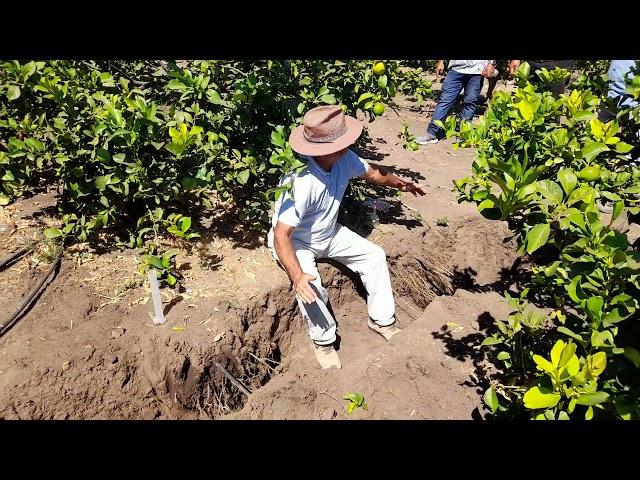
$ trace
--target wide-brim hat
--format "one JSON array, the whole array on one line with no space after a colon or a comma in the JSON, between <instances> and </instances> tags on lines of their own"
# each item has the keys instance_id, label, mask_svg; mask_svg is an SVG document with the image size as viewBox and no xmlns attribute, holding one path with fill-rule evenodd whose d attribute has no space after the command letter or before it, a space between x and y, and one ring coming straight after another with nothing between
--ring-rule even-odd
<instances>
[{"instance_id":1,"label":"wide-brim hat","mask_svg":"<svg viewBox=\"0 0 640 480\"><path fill-rule=\"evenodd\" d=\"M301 155L316 156L326 155L337 152L355 143L362 133L364 124L355 118L345 115L341 107L336 105L328 105L314 108L310 110L305 114L302 125L296 127L289 137L289 142L293 150Z\"/></svg>"}]
</instances>

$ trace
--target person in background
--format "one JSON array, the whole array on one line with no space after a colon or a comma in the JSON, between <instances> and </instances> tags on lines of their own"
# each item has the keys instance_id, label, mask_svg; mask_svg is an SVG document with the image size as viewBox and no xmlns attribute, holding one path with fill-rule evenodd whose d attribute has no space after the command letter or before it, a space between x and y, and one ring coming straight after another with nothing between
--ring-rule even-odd
<instances>
[{"instance_id":1,"label":"person in background","mask_svg":"<svg viewBox=\"0 0 640 480\"><path fill-rule=\"evenodd\" d=\"M438 120L444 121L449 114L459 94L464 90L464 96L461 117L461 121L471 121L475 113L479 96L482 86L483 78L493 78L496 60L450 60L448 65L449 71L446 76L443 84L439 100L431 120L424 135L415 138L416 143L423 145L436 143L445 136L443 130L434 123ZM436 75L443 75L445 68L445 60L439 60L436 67Z\"/></svg>"},{"instance_id":2,"label":"person in background","mask_svg":"<svg viewBox=\"0 0 640 480\"><path fill-rule=\"evenodd\" d=\"M600 110L599 115L599 119L605 123L615 118L617 110L624 108L635 107L639 103L631 98L626 91L626 77L632 79L634 76L632 69L638 65L638 60L612 60L608 72L609 88L607 93L607 97L610 102L610 107L605 107Z\"/></svg>"}]
</instances>

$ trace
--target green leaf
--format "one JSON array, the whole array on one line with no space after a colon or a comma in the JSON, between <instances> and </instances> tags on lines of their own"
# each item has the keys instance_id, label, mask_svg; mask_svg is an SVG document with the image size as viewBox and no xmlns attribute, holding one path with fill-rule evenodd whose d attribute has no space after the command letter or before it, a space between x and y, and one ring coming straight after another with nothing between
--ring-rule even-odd
<instances>
[{"instance_id":1,"label":"green leaf","mask_svg":"<svg viewBox=\"0 0 640 480\"><path fill-rule=\"evenodd\" d=\"M115 154L113 157L114 162L119 163L124 163L126 156L126 154L122 153L118 153L120 154Z\"/></svg>"},{"instance_id":2,"label":"green leaf","mask_svg":"<svg viewBox=\"0 0 640 480\"><path fill-rule=\"evenodd\" d=\"M497 356L497 359L503 361L511 358L510 353L505 351L501 351L503 352L499 352Z\"/></svg>"},{"instance_id":3,"label":"green leaf","mask_svg":"<svg viewBox=\"0 0 640 480\"><path fill-rule=\"evenodd\" d=\"M569 195L575 188L577 184L577 177L572 169L564 168L558 171L557 177L563 188L566 194Z\"/></svg>"},{"instance_id":4,"label":"green leaf","mask_svg":"<svg viewBox=\"0 0 640 480\"><path fill-rule=\"evenodd\" d=\"M532 120L534 112L534 105L528 101L523 99L519 102L516 105L520 113L524 119L527 122Z\"/></svg>"},{"instance_id":5,"label":"green leaf","mask_svg":"<svg viewBox=\"0 0 640 480\"><path fill-rule=\"evenodd\" d=\"M143 258L145 262L159 270L164 270L164 266L163 265L162 260L160 257L153 255L144 255Z\"/></svg>"},{"instance_id":6,"label":"green leaf","mask_svg":"<svg viewBox=\"0 0 640 480\"><path fill-rule=\"evenodd\" d=\"M585 420L592 420L593 418L594 410L592 406L589 406L586 412L585 413Z\"/></svg>"},{"instance_id":7,"label":"green leaf","mask_svg":"<svg viewBox=\"0 0 640 480\"><path fill-rule=\"evenodd\" d=\"M527 233L526 238L526 242L527 246L526 251L530 254L537 250L546 244L550 233L550 225L545 223L536 225Z\"/></svg>"},{"instance_id":8,"label":"green leaf","mask_svg":"<svg viewBox=\"0 0 640 480\"><path fill-rule=\"evenodd\" d=\"M612 215L611 222L615 221L623 211L625 206L625 205L624 201L618 201L614 203L614 205Z\"/></svg>"},{"instance_id":9,"label":"green leaf","mask_svg":"<svg viewBox=\"0 0 640 480\"><path fill-rule=\"evenodd\" d=\"M184 151L186 147L183 145L173 142L168 143L170 144L165 145L165 148L169 151L175 155L179 157Z\"/></svg>"},{"instance_id":10,"label":"green leaf","mask_svg":"<svg viewBox=\"0 0 640 480\"><path fill-rule=\"evenodd\" d=\"M570 420L570 418L568 414L564 411L560 411L558 416L558 420Z\"/></svg>"},{"instance_id":11,"label":"green leaf","mask_svg":"<svg viewBox=\"0 0 640 480\"><path fill-rule=\"evenodd\" d=\"M571 360L575 357L577 359L575 356L576 347L575 343L569 342L563 349L559 360L558 367L559 369L563 368L568 365Z\"/></svg>"},{"instance_id":12,"label":"green leaf","mask_svg":"<svg viewBox=\"0 0 640 480\"><path fill-rule=\"evenodd\" d=\"M244 184L242 185L246 184L249 178L250 174L250 170L244 170L240 172L239 172L237 176L239 183Z\"/></svg>"},{"instance_id":13,"label":"green leaf","mask_svg":"<svg viewBox=\"0 0 640 480\"><path fill-rule=\"evenodd\" d=\"M11 101L15 100L20 97L21 93L19 87L15 85L11 85L8 89L6 94L7 98Z\"/></svg>"},{"instance_id":14,"label":"green leaf","mask_svg":"<svg viewBox=\"0 0 640 480\"><path fill-rule=\"evenodd\" d=\"M182 232L186 232L190 228L191 224L191 218L189 217L184 217L181 219L181 223L180 228L182 231Z\"/></svg>"},{"instance_id":15,"label":"green leaf","mask_svg":"<svg viewBox=\"0 0 640 480\"><path fill-rule=\"evenodd\" d=\"M537 183L538 191L547 199L551 201L556 204L560 204L563 199L563 192L561 187L557 183L550 180L542 180Z\"/></svg>"},{"instance_id":16,"label":"green leaf","mask_svg":"<svg viewBox=\"0 0 640 480\"><path fill-rule=\"evenodd\" d=\"M626 250L629 245L628 238L625 234L614 231L608 234L605 238L602 243L612 248L622 250Z\"/></svg>"},{"instance_id":17,"label":"green leaf","mask_svg":"<svg viewBox=\"0 0 640 480\"><path fill-rule=\"evenodd\" d=\"M96 177L95 182L94 182L96 187L100 192L104 191L104 190L109 183L110 178L108 177L110 176L100 176Z\"/></svg>"},{"instance_id":18,"label":"green leaf","mask_svg":"<svg viewBox=\"0 0 640 480\"><path fill-rule=\"evenodd\" d=\"M591 142L583 147L581 151L583 157L587 162L591 162L597 155L605 151L609 151L609 147L604 144L597 142Z\"/></svg>"},{"instance_id":19,"label":"green leaf","mask_svg":"<svg viewBox=\"0 0 640 480\"><path fill-rule=\"evenodd\" d=\"M570 195L567 202L569 206L580 201L590 204L595 200L595 191L592 187L586 186L582 186L574 190Z\"/></svg>"},{"instance_id":20,"label":"green leaf","mask_svg":"<svg viewBox=\"0 0 640 480\"><path fill-rule=\"evenodd\" d=\"M579 305L587 298L582 288L580 283L582 278L581 275L577 275L577 276L573 278L569 286L566 287L570 298Z\"/></svg>"},{"instance_id":21,"label":"green leaf","mask_svg":"<svg viewBox=\"0 0 640 480\"><path fill-rule=\"evenodd\" d=\"M607 362L607 357L605 352L601 351L587 357L587 365L592 376L596 377L600 375L606 368Z\"/></svg>"},{"instance_id":22,"label":"green leaf","mask_svg":"<svg viewBox=\"0 0 640 480\"><path fill-rule=\"evenodd\" d=\"M633 145L632 145L622 141L617 143L615 149L617 153L625 154L629 152L633 149Z\"/></svg>"},{"instance_id":23,"label":"green leaf","mask_svg":"<svg viewBox=\"0 0 640 480\"><path fill-rule=\"evenodd\" d=\"M170 249L163 253L163 258L170 258L174 257L180 253L180 250L178 249Z\"/></svg>"},{"instance_id":24,"label":"green leaf","mask_svg":"<svg viewBox=\"0 0 640 480\"><path fill-rule=\"evenodd\" d=\"M318 100L322 103L333 105L336 104L337 101L334 95L328 94L324 95L322 95Z\"/></svg>"},{"instance_id":25,"label":"green leaf","mask_svg":"<svg viewBox=\"0 0 640 480\"><path fill-rule=\"evenodd\" d=\"M0 206L8 205L10 201L10 199L9 197L5 195L0 193Z\"/></svg>"},{"instance_id":26,"label":"green leaf","mask_svg":"<svg viewBox=\"0 0 640 480\"><path fill-rule=\"evenodd\" d=\"M554 407L561 400L561 395L553 393L544 393L537 385L526 392L523 399L526 408L534 410L536 409L549 408Z\"/></svg>"},{"instance_id":27,"label":"green leaf","mask_svg":"<svg viewBox=\"0 0 640 480\"><path fill-rule=\"evenodd\" d=\"M502 343L502 340L499 339L494 337L486 337L480 345L481 346L488 346Z\"/></svg>"},{"instance_id":28,"label":"green leaf","mask_svg":"<svg viewBox=\"0 0 640 480\"><path fill-rule=\"evenodd\" d=\"M579 372L580 368L580 363L578 358L576 355L572 355L569 359L566 366L566 371L569 377L574 377ZM571 344L574 345L576 344ZM575 352L575 347L574 350Z\"/></svg>"},{"instance_id":29,"label":"green leaf","mask_svg":"<svg viewBox=\"0 0 640 480\"><path fill-rule=\"evenodd\" d=\"M276 131L272 131L271 136L271 142L275 145L284 148L285 144L285 141L281 133L280 133Z\"/></svg>"},{"instance_id":30,"label":"green leaf","mask_svg":"<svg viewBox=\"0 0 640 480\"><path fill-rule=\"evenodd\" d=\"M636 348L632 347L624 347L624 355L627 359L631 361L636 368L640 368L640 353Z\"/></svg>"},{"instance_id":31,"label":"green leaf","mask_svg":"<svg viewBox=\"0 0 640 480\"><path fill-rule=\"evenodd\" d=\"M599 392L587 393L582 395L576 399L576 403L580 405L597 405L606 402L610 396L606 392L598 391Z\"/></svg>"},{"instance_id":32,"label":"green leaf","mask_svg":"<svg viewBox=\"0 0 640 480\"><path fill-rule=\"evenodd\" d=\"M538 369L545 372L550 373L554 372L556 370L554 365L546 359L543 357L539 355L533 355L532 359L533 359L536 364Z\"/></svg>"},{"instance_id":33,"label":"green leaf","mask_svg":"<svg viewBox=\"0 0 640 480\"><path fill-rule=\"evenodd\" d=\"M493 413L497 411L500 405L498 398L492 386L487 390L486 390L483 396L484 403L490 408Z\"/></svg>"},{"instance_id":34,"label":"green leaf","mask_svg":"<svg viewBox=\"0 0 640 480\"><path fill-rule=\"evenodd\" d=\"M166 279L167 283L171 286L175 285L177 281L176 277L171 274L167 274L167 278Z\"/></svg>"},{"instance_id":35,"label":"green leaf","mask_svg":"<svg viewBox=\"0 0 640 480\"><path fill-rule=\"evenodd\" d=\"M43 233L46 239L53 239L59 237L63 235L63 232L57 228L46 228Z\"/></svg>"},{"instance_id":36,"label":"green leaf","mask_svg":"<svg viewBox=\"0 0 640 480\"><path fill-rule=\"evenodd\" d=\"M36 70L36 66L35 62L31 61L21 67L21 75L24 80L28 79Z\"/></svg>"},{"instance_id":37,"label":"green leaf","mask_svg":"<svg viewBox=\"0 0 640 480\"><path fill-rule=\"evenodd\" d=\"M561 326L557 328L558 332L562 333L582 342L584 342L583 338L566 327L562 326Z\"/></svg>"},{"instance_id":38,"label":"green leaf","mask_svg":"<svg viewBox=\"0 0 640 480\"><path fill-rule=\"evenodd\" d=\"M587 299L586 305L588 309L592 314L596 318L600 318L602 312L602 308L604 304L604 299L600 296L592 296Z\"/></svg>"},{"instance_id":39,"label":"green leaf","mask_svg":"<svg viewBox=\"0 0 640 480\"><path fill-rule=\"evenodd\" d=\"M580 121L590 120L596 117L594 113L587 110L577 111L573 116L573 119Z\"/></svg>"},{"instance_id":40,"label":"green leaf","mask_svg":"<svg viewBox=\"0 0 640 480\"><path fill-rule=\"evenodd\" d=\"M373 93L367 92L368 93L363 93L358 99L356 103L359 105L363 102L375 96Z\"/></svg>"},{"instance_id":41,"label":"green leaf","mask_svg":"<svg viewBox=\"0 0 640 480\"><path fill-rule=\"evenodd\" d=\"M562 354L567 344L562 340L557 340L552 349L550 354L552 363L555 368L559 367Z\"/></svg>"},{"instance_id":42,"label":"green leaf","mask_svg":"<svg viewBox=\"0 0 640 480\"><path fill-rule=\"evenodd\" d=\"M96 150L96 154L99 159L105 163L109 162L111 158L110 154L106 149L102 148L97 148Z\"/></svg>"}]
</instances>

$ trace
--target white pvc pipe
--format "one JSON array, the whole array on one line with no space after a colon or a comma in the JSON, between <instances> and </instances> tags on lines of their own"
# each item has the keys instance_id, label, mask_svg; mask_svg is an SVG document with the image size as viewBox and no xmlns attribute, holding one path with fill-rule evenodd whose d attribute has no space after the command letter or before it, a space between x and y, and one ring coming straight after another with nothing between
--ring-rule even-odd
<instances>
[{"instance_id":1,"label":"white pvc pipe","mask_svg":"<svg viewBox=\"0 0 640 480\"><path fill-rule=\"evenodd\" d=\"M165 323L166 319L164 315L163 310L162 302L160 294L156 271L155 269L149 269L149 277L151 293L152 298L155 312L155 315L153 319L154 324L159 325Z\"/></svg>"}]
</instances>

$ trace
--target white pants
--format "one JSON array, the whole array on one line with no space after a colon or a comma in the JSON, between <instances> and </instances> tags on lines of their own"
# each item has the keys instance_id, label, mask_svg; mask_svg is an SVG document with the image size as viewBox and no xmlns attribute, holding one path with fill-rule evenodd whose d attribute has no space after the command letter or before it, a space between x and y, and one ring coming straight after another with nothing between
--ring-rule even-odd
<instances>
[{"instance_id":1,"label":"white pants","mask_svg":"<svg viewBox=\"0 0 640 480\"><path fill-rule=\"evenodd\" d=\"M313 282L326 305L328 301L328 294L321 281L315 260L323 258L330 258L343 264L360 276L368 294L367 302L369 317L380 326L387 326L395 322L395 307L385 252L382 248L365 239L342 225L338 225L335 235L328 246L322 251L293 240L293 247L303 272L316 277ZM330 319L329 327L314 324L306 313L303 300L297 299L302 315L308 321L310 338L318 345L327 345L333 343L336 339L336 325L334 319ZM275 250L271 248L272 254L278 260Z\"/></svg>"}]
</instances>

